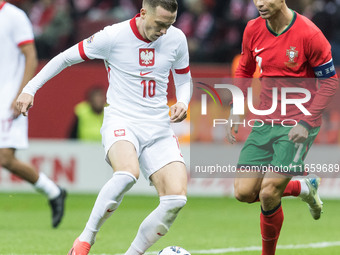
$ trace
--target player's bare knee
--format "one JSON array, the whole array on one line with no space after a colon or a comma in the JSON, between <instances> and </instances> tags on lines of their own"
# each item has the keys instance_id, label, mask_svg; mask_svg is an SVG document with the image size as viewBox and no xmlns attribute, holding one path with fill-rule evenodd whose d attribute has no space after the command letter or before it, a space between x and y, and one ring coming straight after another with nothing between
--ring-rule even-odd
<instances>
[{"instance_id":1,"label":"player's bare knee","mask_svg":"<svg viewBox=\"0 0 340 255\"><path fill-rule=\"evenodd\" d=\"M255 201L258 196L258 192L255 191L257 190L251 189L247 186L249 185L245 185L241 182L239 180L235 180L234 187L234 196L238 201L243 202L251 203Z\"/></svg>"},{"instance_id":2,"label":"player's bare knee","mask_svg":"<svg viewBox=\"0 0 340 255\"><path fill-rule=\"evenodd\" d=\"M171 187L171 190L168 192L167 193L166 191L167 195L175 195L186 196L186 192L187 192L186 186L181 185L177 187Z\"/></svg>"},{"instance_id":3,"label":"player's bare knee","mask_svg":"<svg viewBox=\"0 0 340 255\"><path fill-rule=\"evenodd\" d=\"M257 195L256 193L252 191L248 191L239 189L235 189L234 194L235 197L238 201L243 202L251 203L255 201L257 197Z\"/></svg>"},{"instance_id":4,"label":"player's bare knee","mask_svg":"<svg viewBox=\"0 0 340 255\"><path fill-rule=\"evenodd\" d=\"M277 205L281 198L280 194L280 190L276 185L272 184L268 184L263 187L262 188L260 192L260 199L265 210L265 207L267 210L272 208L272 207Z\"/></svg>"},{"instance_id":5,"label":"player's bare knee","mask_svg":"<svg viewBox=\"0 0 340 255\"><path fill-rule=\"evenodd\" d=\"M186 196L187 190L186 184L182 183L177 183L177 185L173 184L174 185L170 185L167 183L161 182L163 183L156 183L152 182L155 186L159 196L161 197L164 196Z\"/></svg>"}]
</instances>

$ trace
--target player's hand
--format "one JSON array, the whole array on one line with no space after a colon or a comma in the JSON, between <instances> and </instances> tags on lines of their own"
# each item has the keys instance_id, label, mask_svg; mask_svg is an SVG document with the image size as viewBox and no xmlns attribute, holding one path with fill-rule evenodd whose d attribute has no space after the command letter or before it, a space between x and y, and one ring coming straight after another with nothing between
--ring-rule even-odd
<instances>
[{"instance_id":1,"label":"player's hand","mask_svg":"<svg viewBox=\"0 0 340 255\"><path fill-rule=\"evenodd\" d=\"M21 114L17 107L16 106L16 100L13 100L13 101L11 105L11 109L13 113L12 117L14 118L12 119L15 119Z\"/></svg>"},{"instance_id":2,"label":"player's hand","mask_svg":"<svg viewBox=\"0 0 340 255\"><path fill-rule=\"evenodd\" d=\"M232 144L236 142L236 138L235 137L232 133L232 131L233 129L236 134L238 133L238 129L239 125L233 123L238 123L240 120L240 116L238 115L234 115L230 114L227 125L226 126L226 137L228 141Z\"/></svg>"},{"instance_id":3,"label":"player's hand","mask_svg":"<svg viewBox=\"0 0 340 255\"><path fill-rule=\"evenodd\" d=\"M187 108L185 104L181 102L177 102L177 103L171 106L170 109L170 122L174 123L176 122L180 122L184 120L187 116Z\"/></svg>"},{"instance_id":4,"label":"player's hand","mask_svg":"<svg viewBox=\"0 0 340 255\"><path fill-rule=\"evenodd\" d=\"M288 134L288 139L295 143L303 143L308 137L308 130L302 125L298 124L292 128Z\"/></svg>"},{"instance_id":5,"label":"player's hand","mask_svg":"<svg viewBox=\"0 0 340 255\"><path fill-rule=\"evenodd\" d=\"M27 116L28 110L33 106L33 102L34 98L32 95L25 93L21 93L18 98L16 102L16 105L18 110L23 116Z\"/></svg>"}]
</instances>

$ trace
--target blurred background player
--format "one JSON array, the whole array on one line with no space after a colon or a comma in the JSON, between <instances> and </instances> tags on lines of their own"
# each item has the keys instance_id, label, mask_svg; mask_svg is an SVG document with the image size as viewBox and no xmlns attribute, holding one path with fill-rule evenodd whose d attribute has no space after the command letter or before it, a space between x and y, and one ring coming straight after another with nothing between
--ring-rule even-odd
<instances>
[{"instance_id":1,"label":"blurred background player","mask_svg":"<svg viewBox=\"0 0 340 255\"><path fill-rule=\"evenodd\" d=\"M96 86L89 89L86 96L87 100L81 102L76 105L74 110L75 114L75 118L74 123L71 130L70 138L74 139L78 139L84 141L101 141L100 129L102 125L104 116L104 109L106 102L105 92L103 88L99 86Z\"/></svg>"},{"instance_id":2,"label":"blurred background player","mask_svg":"<svg viewBox=\"0 0 340 255\"><path fill-rule=\"evenodd\" d=\"M322 203L317 193L320 178L313 178L302 181L290 181L291 176L304 173L304 160L308 151L320 129L322 113L329 103L338 86L337 77L333 63L330 44L319 29L307 18L289 9L283 0L254 0L255 5L259 12L260 17L249 22L244 32L241 59L235 74L236 78L251 78L258 64L260 68L262 89L259 110L267 110L272 103L272 88L277 86L279 90L283 87L301 87L307 89L311 94L311 100L303 105L312 115L305 115L294 105L287 105L287 115L282 117L280 105L271 115L257 116L267 124L253 129L242 149L237 166L239 171L235 180L235 195L238 200L249 203L261 200L261 215L260 220L262 240L262 255L274 255L283 221L283 213L281 205L281 196L286 195L300 195L309 204L310 210L314 219L319 219L322 208ZM261 166L288 167L290 172L262 172ZM282 119L296 120L298 124L289 128L280 125ZM246 79L238 79L237 83L246 95L247 85L251 82ZM252 173L240 171L246 166L258 166L259 170ZM231 132L231 127L227 127L227 138L232 143L236 141ZM319 78L320 89L314 80L305 78ZM238 115L232 115L230 121L238 121ZM289 97L299 100L299 96L296 92ZM295 80L281 79L285 77L306 79ZM268 119L274 120L273 128L271 123Z\"/></svg>"},{"instance_id":3,"label":"blurred background player","mask_svg":"<svg viewBox=\"0 0 340 255\"><path fill-rule=\"evenodd\" d=\"M21 178L32 184L35 189L45 194L49 200L52 211L52 223L53 227L57 227L62 219L64 211L64 202L66 195L66 191L60 188L43 173L37 173L36 169L31 165L18 160L15 155L16 149L23 149L28 147L28 120L22 116L15 106L16 99L24 86L34 75L38 63L34 43L34 38L31 25L29 20L24 12L16 7L2 0L0 0L0 36L1 40L0 55L0 76L1 80L0 87L0 165Z\"/></svg>"},{"instance_id":4,"label":"blurred background player","mask_svg":"<svg viewBox=\"0 0 340 255\"><path fill-rule=\"evenodd\" d=\"M104 185L98 196L89 219L83 232L75 241L69 254L87 254L94 243L96 235L102 225L118 207L122 200L124 195L136 182L139 176L140 168L145 178L154 185L160 198L160 204L142 223L135 238L126 254L131 255L143 254L149 247L166 234L180 211L186 203L187 174L186 169L177 138L170 126L170 122L180 122L186 118L188 106L191 96L190 90L191 82L188 48L186 38L182 31L172 26L176 18L178 6L176 0L144 0L140 13L132 19L105 28L92 36L53 58L26 86L17 101L18 108L25 115L33 103L34 94L46 82L68 66L87 60L96 58L104 60L109 79L109 86L107 97L109 106L105 108L103 125L101 130L107 161L112 167L114 171L113 177ZM167 105L167 84L170 69L172 71L176 88L176 94L177 102L170 107L171 117L169 117L169 109Z\"/></svg>"}]
</instances>

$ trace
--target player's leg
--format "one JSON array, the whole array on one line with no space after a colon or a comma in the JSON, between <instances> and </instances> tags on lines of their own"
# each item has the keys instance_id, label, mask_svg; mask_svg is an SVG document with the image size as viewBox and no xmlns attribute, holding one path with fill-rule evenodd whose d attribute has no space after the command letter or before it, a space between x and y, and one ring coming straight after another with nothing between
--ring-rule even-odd
<instances>
[{"instance_id":1,"label":"player's leg","mask_svg":"<svg viewBox=\"0 0 340 255\"><path fill-rule=\"evenodd\" d=\"M252 203L259 201L259 194L261 187L262 179L264 175L262 171L262 166L266 166L271 163L273 151L272 151L271 146L267 146L270 142L267 138L271 128L267 125L261 127L253 128L244 145L241 151L238 162L237 167L238 171L236 174L234 181L234 194L235 198L242 202Z\"/></svg>"},{"instance_id":2,"label":"player's leg","mask_svg":"<svg viewBox=\"0 0 340 255\"><path fill-rule=\"evenodd\" d=\"M186 166L181 162L172 162L151 175L150 178L158 193L160 198L160 202L157 208L150 214L145 219L140 226L137 235L125 255L135 255L142 254L152 245L168 232L169 229L175 220L179 212L184 206L187 200L186 195L187 179Z\"/></svg>"},{"instance_id":3,"label":"player's leg","mask_svg":"<svg viewBox=\"0 0 340 255\"><path fill-rule=\"evenodd\" d=\"M136 150L134 144L128 141L124 140L115 142L108 151L107 155L114 171L112 178L103 186L99 193L85 228L81 234L76 240L69 254L83 255L83 254L87 255L91 247L95 242L96 236L100 228L104 223L113 213L118 207L122 200L124 195L136 182L139 175L139 164Z\"/></svg>"},{"instance_id":4,"label":"player's leg","mask_svg":"<svg viewBox=\"0 0 340 255\"><path fill-rule=\"evenodd\" d=\"M39 178L39 174L31 166L20 161L15 157L15 151L14 149L6 148L1 148L0 151L0 162L1 166L5 168L14 174L26 181L34 185L38 180ZM59 191L58 188L57 191Z\"/></svg>"},{"instance_id":5,"label":"player's leg","mask_svg":"<svg viewBox=\"0 0 340 255\"><path fill-rule=\"evenodd\" d=\"M320 219L320 208L322 208L322 202L318 194L318 189L320 182L320 178L316 176L309 176L298 180L290 180L285 189L282 195L283 197L288 196L292 196L299 197L309 205L311 215L315 219ZM262 174L258 176L254 176L254 174L246 173L242 173L238 172L234 181L234 195L236 199L242 202L249 202L247 203L259 202L259 192L262 181Z\"/></svg>"},{"instance_id":6,"label":"player's leg","mask_svg":"<svg viewBox=\"0 0 340 255\"><path fill-rule=\"evenodd\" d=\"M275 150L280 151L276 154L281 156L275 158L279 160L273 163L276 165L283 164L279 162L285 162L284 165L291 166L292 170L292 175L302 175L304 170L304 160L316 137L318 133L320 128L319 127L310 129L308 137L305 142L293 144L286 140L288 137L284 136L280 138L281 142L276 144ZM318 191L320 180L319 176L311 175L307 176L297 180L291 180L288 184L283 194L283 196L291 195L300 197L303 201L307 203L312 217L316 220L320 218L322 210L323 204L319 196ZM289 132L289 128L288 130L284 132ZM282 140L286 142L282 143Z\"/></svg>"},{"instance_id":7,"label":"player's leg","mask_svg":"<svg viewBox=\"0 0 340 255\"><path fill-rule=\"evenodd\" d=\"M320 181L320 178L316 176L308 176L301 179L295 180L290 180L286 187L284 192L282 196L284 197L287 196L293 196L302 198L302 200L313 197L317 192Z\"/></svg>"},{"instance_id":8,"label":"player's leg","mask_svg":"<svg viewBox=\"0 0 340 255\"><path fill-rule=\"evenodd\" d=\"M131 255L143 254L149 247L166 234L182 207L186 204L187 174L183 158L179 146L177 138L169 127L167 128L159 127L154 129L154 136L159 137L153 143L148 146L144 147L140 157L141 170L145 177L152 182L156 189L160 198L159 206L147 216L141 224L137 234L126 254Z\"/></svg>"},{"instance_id":9,"label":"player's leg","mask_svg":"<svg viewBox=\"0 0 340 255\"><path fill-rule=\"evenodd\" d=\"M0 148L0 165L19 177L32 184L35 189L40 192L46 195L49 200L50 205L52 210L52 223L53 227L57 227L61 221L64 211L64 201L66 197L66 191L60 188L51 180L43 173L39 173L33 166L27 163L23 162L19 160L15 157L15 149L9 148Z\"/></svg>"},{"instance_id":10,"label":"player's leg","mask_svg":"<svg viewBox=\"0 0 340 255\"><path fill-rule=\"evenodd\" d=\"M261 208L260 221L262 240L262 255L274 255L275 253L277 241L279 237L284 218L282 209L281 204L281 198L284 190L286 186L290 179L289 177L286 177L278 173L274 173L268 172L262 182L260 194Z\"/></svg>"},{"instance_id":11,"label":"player's leg","mask_svg":"<svg viewBox=\"0 0 340 255\"><path fill-rule=\"evenodd\" d=\"M260 193L261 209L261 215L260 220L262 240L262 255L271 255L275 254L276 244L279 237L284 218L281 203L281 198L292 176L302 174L304 170L304 165L303 160L309 148L317 133L312 130L310 130L309 136L305 142L296 144L290 141L287 135L290 130L276 125L273 129L272 135L275 140L272 146L274 151L273 158L271 164L276 172L268 172L263 180Z\"/></svg>"},{"instance_id":12,"label":"player's leg","mask_svg":"<svg viewBox=\"0 0 340 255\"><path fill-rule=\"evenodd\" d=\"M234 194L235 198L241 202L245 202L249 203L258 202L259 200L259 192L260 192L263 175L262 173L252 173L238 172L236 173L236 177L234 180Z\"/></svg>"},{"instance_id":13,"label":"player's leg","mask_svg":"<svg viewBox=\"0 0 340 255\"><path fill-rule=\"evenodd\" d=\"M318 220L321 216L323 206L323 202L322 202L318 193L318 190L321 179L320 177L313 175L308 176L300 181L306 186L307 186L308 191L305 192L300 194L299 197L301 197L303 201L307 203L311 214L313 218L313 219Z\"/></svg>"}]
</instances>

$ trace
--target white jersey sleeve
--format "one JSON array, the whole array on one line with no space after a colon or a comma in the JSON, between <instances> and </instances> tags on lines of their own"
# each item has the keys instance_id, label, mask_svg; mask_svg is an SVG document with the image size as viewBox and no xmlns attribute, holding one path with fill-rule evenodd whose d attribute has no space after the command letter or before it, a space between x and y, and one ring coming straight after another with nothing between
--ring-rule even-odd
<instances>
[{"instance_id":1,"label":"white jersey sleeve","mask_svg":"<svg viewBox=\"0 0 340 255\"><path fill-rule=\"evenodd\" d=\"M114 42L109 34L109 30L113 28L107 27L102 30L98 32L90 37L80 42L72 47L61 53L48 62L44 68L27 84L23 90L23 92L34 96L38 89L42 87L46 82L58 74L64 69L69 66L91 59L101 59L106 60L109 55L110 50Z\"/></svg>"},{"instance_id":2,"label":"white jersey sleeve","mask_svg":"<svg viewBox=\"0 0 340 255\"><path fill-rule=\"evenodd\" d=\"M80 44L77 44L59 54L47 63L39 73L24 87L23 92L34 96L38 89L42 87L46 82L58 74L67 67L84 61L80 55L78 49Z\"/></svg>"},{"instance_id":3,"label":"white jersey sleeve","mask_svg":"<svg viewBox=\"0 0 340 255\"><path fill-rule=\"evenodd\" d=\"M182 102L188 107L191 97L191 75L189 65L189 57L187 41L185 36L181 31L179 41L180 39L180 44L178 48L176 59L172 67L172 71L175 85L176 89L176 94L177 102Z\"/></svg>"},{"instance_id":4,"label":"white jersey sleeve","mask_svg":"<svg viewBox=\"0 0 340 255\"><path fill-rule=\"evenodd\" d=\"M112 47L114 47L115 43L116 35L117 32L116 25L112 25L114 26L110 26L106 27L102 30L96 33L90 37L84 40L80 43L82 47L78 48L81 56L84 60L93 59L98 59L107 60L108 57Z\"/></svg>"},{"instance_id":5,"label":"white jersey sleeve","mask_svg":"<svg viewBox=\"0 0 340 255\"><path fill-rule=\"evenodd\" d=\"M13 38L15 43L19 46L24 44L28 42L32 42L34 39L33 30L30 22L27 16L23 11L18 9L18 10L15 17L15 22L13 22Z\"/></svg>"}]
</instances>

